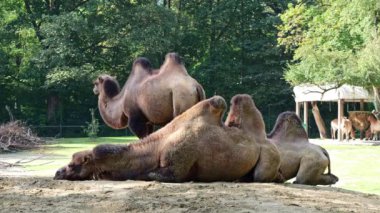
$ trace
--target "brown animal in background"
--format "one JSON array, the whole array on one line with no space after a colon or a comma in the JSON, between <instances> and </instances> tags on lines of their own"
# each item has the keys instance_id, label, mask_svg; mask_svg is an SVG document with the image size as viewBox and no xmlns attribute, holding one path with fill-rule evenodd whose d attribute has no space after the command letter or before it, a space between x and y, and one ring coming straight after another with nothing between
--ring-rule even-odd
<instances>
[{"instance_id":1,"label":"brown animal in background","mask_svg":"<svg viewBox=\"0 0 380 213\"><path fill-rule=\"evenodd\" d=\"M113 128L118 129L129 127L131 131L140 138L147 136L153 131L153 124L158 125L163 125L169 122L175 117L182 113L198 102L205 99L205 94L201 85L188 74L177 53L170 53L166 55L164 63L157 72L153 70L149 61L144 58L139 58L134 62L130 76L121 91L118 83L115 78L108 75L101 75L95 82L94 93L99 95L98 102L99 111L106 124Z\"/></svg>"},{"instance_id":2,"label":"brown animal in background","mask_svg":"<svg viewBox=\"0 0 380 213\"><path fill-rule=\"evenodd\" d=\"M302 125L300 118L293 112L284 112L279 115L275 125L271 133L267 136L270 141L276 145L280 153L281 159L281 164L280 169L285 180L288 180L296 176L294 183L298 184L319 185L327 185L334 184L338 181L338 177L337 177L331 173L330 160L328 152L320 146L309 143L307 134ZM327 175L324 173L327 167L328 169Z\"/></svg>"},{"instance_id":3,"label":"brown animal in background","mask_svg":"<svg viewBox=\"0 0 380 213\"><path fill-rule=\"evenodd\" d=\"M226 103L222 97L214 96L214 97L200 102L177 117L165 126L137 143L126 145L98 145L93 150L76 153L69 164L56 172L55 179L79 180L99 179L120 180L132 179L164 181L168 182L201 181L205 182L214 181L232 181L238 179L248 173L256 164L259 158L260 147L253 139L242 130L237 128L231 128L224 126L221 119L226 109Z\"/></svg>"},{"instance_id":4,"label":"brown animal in background","mask_svg":"<svg viewBox=\"0 0 380 213\"><path fill-rule=\"evenodd\" d=\"M343 137L342 139L346 138L347 142L351 136L352 139L355 139L354 132L351 121L346 117L343 117L341 121L340 128L338 124L338 119L335 119L331 121L331 135L332 139L336 139L336 137L335 136L338 129L342 129L341 130Z\"/></svg>"},{"instance_id":5,"label":"brown animal in background","mask_svg":"<svg viewBox=\"0 0 380 213\"><path fill-rule=\"evenodd\" d=\"M366 130L365 133L365 140L371 140L372 138L371 139L372 134L371 133L371 129L370 128Z\"/></svg>"},{"instance_id":6,"label":"brown animal in background","mask_svg":"<svg viewBox=\"0 0 380 213\"><path fill-rule=\"evenodd\" d=\"M369 128L370 124L368 120L368 116L371 116L370 112L364 111L350 111L349 114L349 118L352 123L353 129L353 133L356 129L357 130L360 132L360 139L363 139L365 131Z\"/></svg>"},{"instance_id":7,"label":"brown animal in background","mask_svg":"<svg viewBox=\"0 0 380 213\"><path fill-rule=\"evenodd\" d=\"M262 115L255 105L255 104L251 96L243 94L244 95L236 95L231 99L231 103L230 110L226 120L224 124L230 127L236 127L241 129L247 134L254 138L254 141L258 143L260 147L260 152L259 161L249 174L248 173L241 181L268 182L273 182L271 181L281 182L283 181L282 177L279 171L280 163L280 154L278 150L274 144L270 143L267 139L265 129L265 124Z\"/></svg>"},{"instance_id":8,"label":"brown animal in background","mask_svg":"<svg viewBox=\"0 0 380 213\"><path fill-rule=\"evenodd\" d=\"M370 123L370 139L374 140L377 139L377 134L380 133L380 121L375 118L375 116L371 116L373 115L369 116L367 117L369 118L367 118Z\"/></svg>"}]
</instances>

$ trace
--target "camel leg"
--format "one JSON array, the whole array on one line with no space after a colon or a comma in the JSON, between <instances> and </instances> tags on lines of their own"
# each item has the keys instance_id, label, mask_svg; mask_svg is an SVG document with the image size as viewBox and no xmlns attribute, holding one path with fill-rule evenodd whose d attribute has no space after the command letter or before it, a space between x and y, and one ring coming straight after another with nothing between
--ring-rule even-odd
<instances>
[{"instance_id":1,"label":"camel leg","mask_svg":"<svg viewBox=\"0 0 380 213\"><path fill-rule=\"evenodd\" d=\"M293 183L295 184L299 184L314 185L322 184L325 182L323 174L328 165L328 160L326 159L316 159L311 156L312 157L302 158L300 162L300 166L297 174L296 179ZM323 176L322 178L320 177Z\"/></svg>"},{"instance_id":2,"label":"camel leg","mask_svg":"<svg viewBox=\"0 0 380 213\"><path fill-rule=\"evenodd\" d=\"M278 177L280 162L280 156L275 146L271 147L268 142L268 144L262 145L260 153L260 155L258 163L257 163L253 172L253 181L256 182L271 182L277 178L275 177Z\"/></svg>"},{"instance_id":3,"label":"camel leg","mask_svg":"<svg viewBox=\"0 0 380 213\"><path fill-rule=\"evenodd\" d=\"M131 116L130 116L128 125L130 129L134 134L140 138L146 137L147 136L153 131L153 127L152 124L149 124L148 121L142 113L136 113Z\"/></svg>"},{"instance_id":4,"label":"camel leg","mask_svg":"<svg viewBox=\"0 0 380 213\"><path fill-rule=\"evenodd\" d=\"M338 177L332 174L324 174L317 176L314 183L316 183L311 185L331 185L336 183L339 179Z\"/></svg>"},{"instance_id":5,"label":"camel leg","mask_svg":"<svg viewBox=\"0 0 380 213\"><path fill-rule=\"evenodd\" d=\"M336 130L332 128L331 131L331 135L333 140L337 139L336 138Z\"/></svg>"},{"instance_id":6,"label":"camel leg","mask_svg":"<svg viewBox=\"0 0 380 213\"><path fill-rule=\"evenodd\" d=\"M174 172L170 169L172 168L159 168L153 171L149 172L147 176L149 177L149 179L162 182L178 182L178 181L175 177Z\"/></svg>"}]
</instances>

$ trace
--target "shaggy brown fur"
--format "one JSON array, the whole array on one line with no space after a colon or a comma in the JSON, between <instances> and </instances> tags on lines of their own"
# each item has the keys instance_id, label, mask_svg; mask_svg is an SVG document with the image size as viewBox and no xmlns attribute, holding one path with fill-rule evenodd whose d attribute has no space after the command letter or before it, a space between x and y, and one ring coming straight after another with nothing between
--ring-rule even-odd
<instances>
[{"instance_id":1,"label":"shaggy brown fur","mask_svg":"<svg viewBox=\"0 0 380 213\"><path fill-rule=\"evenodd\" d=\"M225 122L226 126L234 126L243 130L247 134L251 136L255 140L252 140L256 142L260 145L259 161L251 172L245 176L244 180L247 181L263 182L282 181L281 175L279 171L280 163L280 154L278 150L275 145L269 142L266 137L265 126L262 116L260 112L255 105L250 95L235 95L231 100L231 105L229 113Z\"/></svg>"},{"instance_id":2,"label":"shaggy brown fur","mask_svg":"<svg viewBox=\"0 0 380 213\"><path fill-rule=\"evenodd\" d=\"M120 92L116 79L106 75L100 76L95 83L94 92L99 95L98 103L102 118L110 126L117 129L129 127L139 138L145 137L153 131L153 124L159 125L163 125L169 122L175 117L182 113L198 102L205 99L205 94L201 85L187 73L186 69L181 62L179 56L175 53L169 53L166 57L164 63L158 71L152 70L150 63L146 58L139 58L134 62L131 73L122 90ZM114 94L117 90L117 95Z\"/></svg>"},{"instance_id":3,"label":"shaggy brown fur","mask_svg":"<svg viewBox=\"0 0 380 213\"><path fill-rule=\"evenodd\" d=\"M350 110L348 119L352 122L353 128L353 130L357 130L360 131L360 139L364 139L363 138L365 131L369 128L370 124L368 120L368 116L372 116L371 113L372 112L364 111L351 111Z\"/></svg>"},{"instance_id":4,"label":"shaggy brown fur","mask_svg":"<svg viewBox=\"0 0 380 213\"><path fill-rule=\"evenodd\" d=\"M79 180L97 178L101 179L120 180L132 179L166 181L173 182L192 181L233 181L248 173L258 161L259 146L252 138L240 129L225 127L221 119L226 108L226 103L222 97L216 96L215 97L202 101L192 107L159 130L143 139L138 143L127 145L99 145L92 150L75 154L70 164L57 171L55 179ZM81 159L91 159L86 161Z\"/></svg>"},{"instance_id":5,"label":"shaggy brown fur","mask_svg":"<svg viewBox=\"0 0 380 213\"><path fill-rule=\"evenodd\" d=\"M280 152L281 158L281 164L280 168L283 175L286 180L296 177L295 183L313 185L326 185L335 184L339 178L332 174L331 175L330 159L326 150L320 146L309 143L307 135L298 116L293 112L284 112L279 115L274 128L268 136L269 140L276 144ZM328 169L328 173L324 174L327 167Z\"/></svg>"}]
</instances>

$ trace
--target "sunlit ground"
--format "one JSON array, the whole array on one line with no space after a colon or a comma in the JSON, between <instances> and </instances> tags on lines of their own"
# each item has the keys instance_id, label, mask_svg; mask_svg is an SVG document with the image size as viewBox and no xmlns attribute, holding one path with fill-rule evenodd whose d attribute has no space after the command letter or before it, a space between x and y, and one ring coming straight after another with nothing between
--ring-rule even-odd
<instances>
[{"instance_id":1,"label":"sunlit ground","mask_svg":"<svg viewBox=\"0 0 380 213\"><path fill-rule=\"evenodd\" d=\"M375 146L371 144L365 145L357 140L355 143L360 145L347 144L346 142L339 143L327 141L311 140L314 143L319 144L327 149L330 155L332 165L332 173L338 176L340 180L335 186L346 189L368 193L380 194L380 146ZM15 163L19 165L10 170L10 173L4 173L4 171L0 171L0 175L25 175L53 177L56 170L69 162L73 153L81 150L90 149L101 143L116 143L125 144L138 139L134 137L109 137L105 138L97 138L95 141L88 138L76 138L58 139L38 150L20 152L8 154L0 154L0 161L4 162Z\"/></svg>"},{"instance_id":2,"label":"sunlit ground","mask_svg":"<svg viewBox=\"0 0 380 213\"><path fill-rule=\"evenodd\" d=\"M331 159L332 173L338 176L340 180L335 186L346 189L370 193L380 194L380 148L379 143L364 145L368 142L363 142L359 140L351 141L349 146L346 142L332 142L329 140L322 142L311 140L319 144L328 150Z\"/></svg>"}]
</instances>

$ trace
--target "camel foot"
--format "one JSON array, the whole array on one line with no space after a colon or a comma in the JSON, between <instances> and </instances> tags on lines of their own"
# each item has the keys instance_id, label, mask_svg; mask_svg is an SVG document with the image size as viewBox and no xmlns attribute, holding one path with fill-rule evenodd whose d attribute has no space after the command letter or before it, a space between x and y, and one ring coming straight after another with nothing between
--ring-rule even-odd
<instances>
[{"instance_id":1,"label":"camel foot","mask_svg":"<svg viewBox=\"0 0 380 213\"><path fill-rule=\"evenodd\" d=\"M162 182L178 182L174 175L172 171L171 171L167 168L160 168L156 170L151 172L147 175L149 179Z\"/></svg>"}]
</instances>

